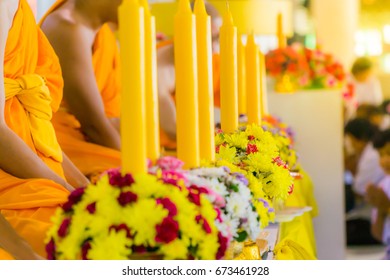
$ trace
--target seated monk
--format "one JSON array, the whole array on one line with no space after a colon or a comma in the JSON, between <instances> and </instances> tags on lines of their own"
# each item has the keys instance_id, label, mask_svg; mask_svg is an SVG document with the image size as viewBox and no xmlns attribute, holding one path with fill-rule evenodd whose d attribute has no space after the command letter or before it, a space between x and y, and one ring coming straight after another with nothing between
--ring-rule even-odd
<instances>
[{"instance_id":1,"label":"seated monk","mask_svg":"<svg viewBox=\"0 0 390 280\"><path fill-rule=\"evenodd\" d=\"M161 136L161 145L168 149L175 149L176 145L176 111L174 99L175 87L175 73L173 40L168 40L158 43L157 47L158 87ZM211 18L211 25L213 49L214 53L218 50L219 36L219 30L221 23L221 19L219 13L214 6L213 6L205 1L206 11ZM213 61L214 78L213 79L214 83L215 107L219 107L219 72L215 72L219 69L219 62L218 55L214 54Z\"/></svg>"},{"instance_id":2,"label":"seated monk","mask_svg":"<svg viewBox=\"0 0 390 280\"><path fill-rule=\"evenodd\" d=\"M53 122L60 145L65 152L80 170L90 178L108 169L120 166L120 138L119 129L120 101L119 97L120 89L119 54L115 36L107 23L117 24L117 10L122 0L58 0L42 19L41 26L60 59L64 80L64 99L59 112L54 115Z\"/></svg>"},{"instance_id":3,"label":"seated monk","mask_svg":"<svg viewBox=\"0 0 390 280\"><path fill-rule=\"evenodd\" d=\"M34 252L30 245L18 235L12 227L0 213L0 229L1 227L0 236L0 250L3 248L12 255L7 256L4 252L0 252L0 259L2 254L8 259L12 259L13 258L21 260L36 260L42 259L38 254Z\"/></svg>"},{"instance_id":4,"label":"seated monk","mask_svg":"<svg viewBox=\"0 0 390 280\"><path fill-rule=\"evenodd\" d=\"M50 121L53 112L58 109L62 95L62 89L63 83L58 59L43 33L36 25L35 18L26 0L0 0L0 153L0 212L20 236L27 241L38 254L45 256L44 241L47 229L52 225L50 219L58 207L67 201L68 193L75 188L88 184L88 180L80 173L63 153L56 139L55 133ZM2 250L0 258L10 258Z\"/></svg>"}]
</instances>

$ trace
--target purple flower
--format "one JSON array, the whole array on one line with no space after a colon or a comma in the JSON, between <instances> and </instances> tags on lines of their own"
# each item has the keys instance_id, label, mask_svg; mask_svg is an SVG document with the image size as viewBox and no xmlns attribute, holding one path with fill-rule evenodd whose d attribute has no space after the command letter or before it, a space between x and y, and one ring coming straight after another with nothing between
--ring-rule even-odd
<instances>
[{"instance_id":1,"label":"purple flower","mask_svg":"<svg viewBox=\"0 0 390 280\"><path fill-rule=\"evenodd\" d=\"M224 166L222 167L225 172L230 173L230 169L228 167Z\"/></svg>"},{"instance_id":2,"label":"purple flower","mask_svg":"<svg viewBox=\"0 0 390 280\"><path fill-rule=\"evenodd\" d=\"M249 183L249 182L245 175L242 174L238 172L234 173L233 174L237 180L246 185L247 187Z\"/></svg>"}]
</instances>

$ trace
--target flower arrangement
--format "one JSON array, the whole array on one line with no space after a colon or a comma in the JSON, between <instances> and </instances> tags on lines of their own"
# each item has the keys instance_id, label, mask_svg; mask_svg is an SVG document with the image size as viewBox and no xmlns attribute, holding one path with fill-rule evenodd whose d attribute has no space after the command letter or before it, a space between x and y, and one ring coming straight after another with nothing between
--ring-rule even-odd
<instances>
[{"instance_id":1,"label":"flower arrangement","mask_svg":"<svg viewBox=\"0 0 390 280\"><path fill-rule=\"evenodd\" d=\"M251 191L249 181L242 173L238 172L233 173L226 167L209 167L196 168L186 171L182 170L183 162L173 157L168 156L158 160L155 166L151 168L151 172L158 172L159 169L164 172L179 173L187 187L191 189L195 186L201 186L206 196L214 206L218 213L218 218L216 222L217 227L224 237L227 237L229 243L233 239L239 242L249 239L254 240L257 238L260 228L268 225L269 221L274 219L274 209L270 206L271 202L266 199L261 191Z\"/></svg>"},{"instance_id":2,"label":"flower arrangement","mask_svg":"<svg viewBox=\"0 0 390 280\"><path fill-rule=\"evenodd\" d=\"M326 88L341 88L346 78L346 74L341 63L337 62L332 55L325 53L318 49L311 50L313 49L304 48L304 52L309 68L309 82L306 87L311 89Z\"/></svg>"},{"instance_id":3,"label":"flower arrangement","mask_svg":"<svg viewBox=\"0 0 390 280\"><path fill-rule=\"evenodd\" d=\"M268 224L268 221L274 217L274 210L265 199L254 197L249 188L249 180L241 173L237 172L233 173L226 167L211 167L207 168L198 168L190 170L187 175L189 183L204 186L209 190L208 196L211 202L219 209L219 213L222 218L216 225L219 230L226 236L233 237L235 241L240 242L251 240L256 240L260 232L261 224Z\"/></svg>"},{"instance_id":4,"label":"flower arrangement","mask_svg":"<svg viewBox=\"0 0 390 280\"><path fill-rule=\"evenodd\" d=\"M264 197L270 200L285 200L293 188L293 181L287 164L280 158L279 149L271 133L267 131L264 131L262 127L253 124L242 128L237 132L230 134L224 133L220 131L216 136L216 166L227 166L234 172L242 172L249 180L252 192L258 197Z\"/></svg>"},{"instance_id":5,"label":"flower arrangement","mask_svg":"<svg viewBox=\"0 0 390 280\"><path fill-rule=\"evenodd\" d=\"M46 251L49 259L112 259L116 260L131 259L137 254L154 254L166 259L214 259L223 257L227 246L227 240L218 230L215 224L216 219L222 219L207 198L202 188L195 186L188 188L184 185L183 175L178 172L162 171L155 174L140 174L133 177L130 173L122 176L119 170L111 170L102 176L95 185L90 185L86 188L76 190L70 195L67 203L57 211L53 219L54 225L48 232Z\"/></svg>"},{"instance_id":6,"label":"flower arrangement","mask_svg":"<svg viewBox=\"0 0 390 280\"><path fill-rule=\"evenodd\" d=\"M290 170L295 170L299 169L298 166L298 161L296 152L293 147L294 143L294 133L292 129L286 124L282 122L279 118L269 115L263 117L262 123L262 127L265 131L269 131L272 135L279 150L280 157L288 166Z\"/></svg>"},{"instance_id":7,"label":"flower arrangement","mask_svg":"<svg viewBox=\"0 0 390 280\"><path fill-rule=\"evenodd\" d=\"M307 77L308 71L308 65L305 56L295 48L289 46L284 48L279 48L271 51L266 54L266 67L267 73L271 76L275 78L282 78L286 76L292 77L299 86L305 86L308 81Z\"/></svg>"}]
</instances>

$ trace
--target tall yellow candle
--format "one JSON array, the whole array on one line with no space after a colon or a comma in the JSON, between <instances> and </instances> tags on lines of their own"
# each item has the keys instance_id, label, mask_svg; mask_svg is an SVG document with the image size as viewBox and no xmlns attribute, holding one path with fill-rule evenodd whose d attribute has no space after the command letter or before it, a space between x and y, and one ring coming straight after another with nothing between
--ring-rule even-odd
<instances>
[{"instance_id":1,"label":"tall yellow candle","mask_svg":"<svg viewBox=\"0 0 390 280\"><path fill-rule=\"evenodd\" d=\"M199 130L198 107L198 89L196 39L195 17L192 13L189 0L180 0L177 12L174 19L174 50L175 64L176 86L176 97L177 141L177 152L178 158L182 160L187 168L199 166L200 162L199 153Z\"/></svg>"},{"instance_id":2,"label":"tall yellow candle","mask_svg":"<svg viewBox=\"0 0 390 280\"><path fill-rule=\"evenodd\" d=\"M246 106L246 79L245 72L246 74L245 63L245 47L241 39L241 36L239 36L238 41L237 47L238 55L237 61L238 67L238 110L239 114L245 114L247 113Z\"/></svg>"},{"instance_id":3,"label":"tall yellow candle","mask_svg":"<svg viewBox=\"0 0 390 280\"><path fill-rule=\"evenodd\" d=\"M215 159L214 114L214 103L212 69L212 46L211 23L210 18L207 14L203 0L196 0L194 8L194 13L196 17L196 28L198 72L198 90L199 112L199 132L200 154L200 158L213 161Z\"/></svg>"},{"instance_id":4,"label":"tall yellow candle","mask_svg":"<svg viewBox=\"0 0 390 280\"><path fill-rule=\"evenodd\" d=\"M248 36L246 48L246 76L247 98L247 109L248 123L260 125L261 123L261 104L260 81L260 69L259 52L258 47L255 42L254 35L252 34Z\"/></svg>"},{"instance_id":5,"label":"tall yellow candle","mask_svg":"<svg viewBox=\"0 0 390 280\"><path fill-rule=\"evenodd\" d=\"M152 160L152 162L156 161L160 156L159 119L158 99L157 82L157 68L156 45L155 17L151 15L147 0L141 0L141 4L144 9L145 42L145 91L146 111L146 115L147 157Z\"/></svg>"},{"instance_id":6,"label":"tall yellow candle","mask_svg":"<svg viewBox=\"0 0 390 280\"><path fill-rule=\"evenodd\" d=\"M277 28L278 46L279 48L283 48L286 47L287 43L286 41L286 37L284 33L283 26L283 17L282 13L279 13L277 19Z\"/></svg>"},{"instance_id":7,"label":"tall yellow candle","mask_svg":"<svg viewBox=\"0 0 390 280\"><path fill-rule=\"evenodd\" d=\"M143 8L139 6L138 0L124 0L122 4L119 8L119 33L121 49L122 85L121 108L121 145L122 167L122 173L142 173L147 171L146 148L145 117L145 79L144 62L145 58L144 45L144 13Z\"/></svg>"},{"instance_id":8,"label":"tall yellow candle","mask_svg":"<svg viewBox=\"0 0 390 280\"><path fill-rule=\"evenodd\" d=\"M261 107L262 117L265 115L269 115L267 92L267 88L266 71L265 55L260 51L259 50L260 72L260 87L261 103Z\"/></svg>"},{"instance_id":9,"label":"tall yellow candle","mask_svg":"<svg viewBox=\"0 0 390 280\"><path fill-rule=\"evenodd\" d=\"M220 76L221 108L221 124L222 130L228 133L234 132L238 127L238 102L237 71L237 28L234 26L232 16L229 10L228 6L223 18L223 23L220 29L220 55L221 59Z\"/></svg>"}]
</instances>

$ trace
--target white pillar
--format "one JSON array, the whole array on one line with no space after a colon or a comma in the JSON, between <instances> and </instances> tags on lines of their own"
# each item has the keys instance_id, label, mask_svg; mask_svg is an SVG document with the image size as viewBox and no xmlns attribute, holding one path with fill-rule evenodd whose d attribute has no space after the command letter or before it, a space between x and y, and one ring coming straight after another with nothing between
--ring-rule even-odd
<instances>
[{"instance_id":1,"label":"white pillar","mask_svg":"<svg viewBox=\"0 0 390 280\"><path fill-rule=\"evenodd\" d=\"M352 64L355 57L354 52L355 41L354 36L358 26L358 22L360 5L359 0L312 0L312 13L317 36L322 46L324 51L328 52L336 56L348 70Z\"/></svg>"}]
</instances>

